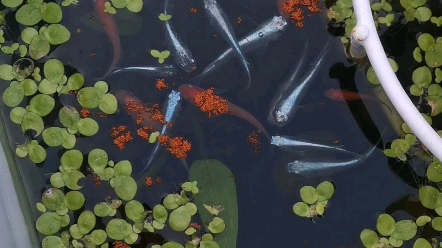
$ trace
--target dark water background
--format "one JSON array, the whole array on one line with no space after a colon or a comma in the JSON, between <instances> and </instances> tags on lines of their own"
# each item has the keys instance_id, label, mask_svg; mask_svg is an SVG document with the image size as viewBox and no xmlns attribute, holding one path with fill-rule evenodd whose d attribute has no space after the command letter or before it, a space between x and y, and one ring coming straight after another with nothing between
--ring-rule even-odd
<instances>
[{"instance_id":1,"label":"dark water background","mask_svg":"<svg viewBox=\"0 0 442 248\"><path fill-rule=\"evenodd\" d=\"M397 174L409 175L404 166L392 171L380 148L364 163L355 168L315 179L301 178L286 172L286 164L298 157L270 146L264 136L260 136L262 147L256 155L246 138L255 129L250 124L231 115L209 119L188 102L183 101L182 109L172 131L173 136L180 136L192 142L192 150L187 160L189 164L198 159L214 158L226 163L235 176L239 209L239 230L237 247L360 247L359 234L365 228L375 229L377 216L393 202L417 191L409 185L415 183L412 177L401 180ZM307 135L315 140L331 144L336 140L347 149L361 154L375 144L381 131L389 124L379 105L356 103L348 104L327 100L323 94L327 89L340 88L371 94L371 87L363 72L347 61L338 37L327 55L324 63L303 101L303 107L288 125L279 129L266 123L271 99L282 81L297 63L305 42L308 38L310 43L304 73L331 35L326 28L328 22L325 12L306 19L304 28L297 28L291 22L281 37L260 52L246 55L251 65L253 84L248 92L239 92L246 80L243 69L236 58L203 81L207 87L227 85L235 89L221 96L250 112L263 123L270 135ZM63 8L63 23L72 33L71 39L48 55L77 69L87 78L85 86L92 86L94 82L89 78L103 75L112 60L112 46L105 33L91 28L91 22L99 22L91 3L84 1L81 5ZM166 83L175 83L174 89L197 75L228 46L221 38L214 38L216 31L209 25L200 1L183 0L176 3L172 16L172 25L184 38L196 61L198 70L190 74L181 71L174 77L165 79ZM133 36L120 36L123 54L120 67L153 65L157 62L150 54L150 49L165 50L164 36L161 24L157 17L162 11L162 1L145 1L142 12L136 14L124 13L132 17L125 28L140 28ZM133 174L136 181L152 148L134 135L134 141L126 145L125 151L118 151L108 134L110 127L124 125L134 134L138 128L120 105L120 113L106 119L96 118L100 126L100 132L92 138L77 138L76 148L85 154L97 147L107 151L112 161L130 160L134 168ZM50 187L49 178L58 169L60 156L65 151L58 148L47 148L48 155L45 163L35 166L26 158L17 158L35 217L40 215L34 204L41 201L41 192ZM219 1L233 23L238 38L243 36L263 21L277 14L275 1ZM329 180L336 184L336 193L330 201L324 218L315 219L315 223L308 219L297 217L292 211L293 204L300 201L299 190L304 185L315 186L324 180ZM163 187L141 188L136 199L152 207L187 178L187 172L179 162L163 152L157 162L158 174L163 180ZM159 91L155 89L155 79L134 73L113 76L106 79L112 90L122 89L131 91L144 102L162 104L171 90ZM81 191L87 198L85 209L92 210L95 204L104 200L104 196L114 194L112 189L103 182L100 188L95 188L92 175L88 174ZM383 38L383 43L392 47L404 43L404 37L410 42L416 42L408 28L394 27ZM25 143L20 127L9 122L9 108L1 103L4 117L8 124L11 146L15 151L15 145ZM407 61L412 60L411 53L403 51L409 48L399 46L398 50L386 49L389 54ZM383 135L382 146L393 140L394 133L391 128ZM169 240L183 241L183 237L163 231L164 237ZM337 159L332 154L312 152L309 156L323 156L327 159ZM45 118L46 125L59 125L58 118ZM72 97L64 97L61 102L78 107ZM135 247L147 247L147 236L142 232L142 243ZM399 218L410 218L400 210L393 215ZM413 66L401 61L400 70ZM235 25L238 15L243 17L242 25ZM402 76L406 82L411 74L410 69ZM197 14L190 13L187 7L198 8ZM9 59L2 54L2 62L9 63ZM118 10L117 16L128 11ZM394 42L393 36L402 37ZM174 63L171 57L166 63ZM2 83L2 91L8 84ZM90 54L96 54L95 60Z\"/></svg>"}]
</instances>

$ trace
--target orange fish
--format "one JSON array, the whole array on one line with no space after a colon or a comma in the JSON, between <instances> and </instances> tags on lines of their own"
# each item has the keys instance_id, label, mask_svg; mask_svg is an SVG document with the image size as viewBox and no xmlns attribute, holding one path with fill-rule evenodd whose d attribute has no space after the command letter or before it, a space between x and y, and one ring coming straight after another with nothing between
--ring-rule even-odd
<instances>
[{"instance_id":1,"label":"orange fish","mask_svg":"<svg viewBox=\"0 0 442 248\"><path fill-rule=\"evenodd\" d=\"M229 113L242 119L250 123L254 126L266 136L266 137L270 139L270 138L267 132L261 123L251 114L247 111L232 103L228 101L227 100L228 110L229 108ZM184 98L190 102L194 103L193 100L194 99L196 94L205 90L199 87L187 84L182 84L184 85L179 86L178 90L183 98Z\"/></svg>"},{"instance_id":2,"label":"orange fish","mask_svg":"<svg viewBox=\"0 0 442 248\"><path fill-rule=\"evenodd\" d=\"M113 59L111 64L107 72L101 77L96 80L104 79L108 74L114 70L120 59L121 54L121 50L120 39L118 34L118 30L114 19L111 14L105 12L105 0L96 0L95 7L95 11L99 17L103 27L104 27L105 31L111 42L113 47Z\"/></svg>"},{"instance_id":3,"label":"orange fish","mask_svg":"<svg viewBox=\"0 0 442 248\"><path fill-rule=\"evenodd\" d=\"M149 113L145 109L145 104L138 98L130 92L128 91L122 90L118 90L114 95L122 104L126 106L130 106L128 112L129 116L130 114L136 121L140 116L142 119L142 123L139 125L144 126L149 126L153 127L154 131L160 131L162 127L162 124L158 122L152 120ZM135 108L139 108L138 112Z\"/></svg>"},{"instance_id":4,"label":"orange fish","mask_svg":"<svg viewBox=\"0 0 442 248\"><path fill-rule=\"evenodd\" d=\"M349 91L340 89L332 89L325 91L324 95L328 98L337 101L341 101L350 102L355 101L368 100L383 104L383 105L387 107L391 114L393 112L392 111L390 107L384 102L375 97L367 95L363 95L356 92Z\"/></svg>"}]
</instances>

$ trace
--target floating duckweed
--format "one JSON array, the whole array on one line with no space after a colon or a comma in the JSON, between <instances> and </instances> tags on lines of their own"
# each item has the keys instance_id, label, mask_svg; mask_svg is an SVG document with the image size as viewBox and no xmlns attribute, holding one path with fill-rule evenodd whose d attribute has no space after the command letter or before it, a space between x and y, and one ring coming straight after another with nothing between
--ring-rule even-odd
<instances>
[{"instance_id":1,"label":"floating duckweed","mask_svg":"<svg viewBox=\"0 0 442 248\"><path fill-rule=\"evenodd\" d=\"M21 33L21 37L22 39L25 43L30 44L33 38L37 35L38 35L38 31L35 28L31 27L26 27L28 28L23 29Z\"/></svg>"},{"instance_id":2,"label":"floating duckweed","mask_svg":"<svg viewBox=\"0 0 442 248\"><path fill-rule=\"evenodd\" d=\"M104 81L99 81L95 83L94 86L96 88L102 91L104 94L108 92L109 88L108 84Z\"/></svg>"},{"instance_id":3,"label":"floating duckweed","mask_svg":"<svg viewBox=\"0 0 442 248\"><path fill-rule=\"evenodd\" d=\"M187 228L185 231L185 234L189 236L190 236L196 233L196 229L192 227L189 227L191 228Z\"/></svg>"},{"instance_id":4,"label":"floating duckweed","mask_svg":"<svg viewBox=\"0 0 442 248\"><path fill-rule=\"evenodd\" d=\"M42 202L45 206L47 208L54 211L58 211L61 210L66 209L67 205L66 200L64 193L60 190L55 188L53 188L46 190L42 195Z\"/></svg>"},{"instance_id":5,"label":"floating duckweed","mask_svg":"<svg viewBox=\"0 0 442 248\"><path fill-rule=\"evenodd\" d=\"M199 247L202 248L220 248L220 247L216 242L212 241L203 241L201 242Z\"/></svg>"},{"instance_id":6,"label":"floating duckweed","mask_svg":"<svg viewBox=\"0 0 442 248\"><path fill-rule=\"evenodd\" d=\"M84 118L80 120L79 119L78 125L77 127L79 132L83 135L87 136L91 136L95 135L98 131L99 130L99 126L97 122L94 119L90 118Z\"/></svg>"},{"instance_id":7,"label":"floating duckweed","mask_svg":"<svg viewBox=\"0 0 442 248\"><path fill-rule=\"evenodd\" d=\"M404 241L410 240L411 239L416 235L417 231L417 226L415 222L410 220L403 220L399 221L395 224L394 229L391 235L392 238Z\"/></svg>"},{"instance_id":8,"label":"floating duckweed","mask_svg":"<svg viewBox=\"0 0 442 248\"><path fill-rule=\"evenodd\" d=\"M416 220L416 222L417 226L421 227L425 225L427 223L431 221L431 217L425 215L423 216L419 216Z\"/></svg>"},{"instance_id":9,"label":"floating duckweed","mask_svg":"<svg viewBox=\"0 0 442 248\"><path fill-rule=\"evenodd\" d=\"M137 191L137 185L135 181L132 177L126 176L121 176L113 178L114 184L113 186L118 197L126 201L132 200L135 195Z\"/></svg>"},{"instance_id":10,"label":"floating duckweed","mask_svg":"<svg viewBox=\"0 0 442 248\"><path fill-rule=\"evenodd\" d=\"M64 245L61 238L56 236L46 236L42 241L42 248L59 248L64 247Z\"/></svg>"},{"instance_id":11,"label":"floating duckweed","mask_svg":"<svg viewBox=\"0 0 442 248\"><path fill-rule=\"evenodd\" d=\"M432 77L430 69L426 66L422 66L414 70L412 74L412 80L414 84L421 88L427 88L430 84L432 80Z\"/></svg>"},{"instance_id":12,"label":"floating duckweed","mask_svg":"<svg viewBox=\"0 0 442 248\"><path fill-rule=\"evenodd\" d=\"M79 1L77 0L65 0L61 2L61 5L65 7L71 5L71 4L75 5L78 5L79 3Z\"/></svg>"},{"instance_id":13,"label":"floating duckweed","mask_svg":"<svg viewBox=\"0 0 442 248\"><path fill-rule=\"evenodd\" d=\"M112 6L110 2L105 2L105 9L104 11L110 14L116 14L116 9L113 7Z\"/></svg>"},{"instance_id":14,"label":"floating duckweed","mask_svg":"<svg viewBox=\"0 0 442 248\"><path fill-rule=\"evenodd\" d=\"M100 204L95 205L94 210L95 215L99 217L104 217L108 216L112 209L107 203L103 202L99 203Z\"/></svg>"},{"instance_id":15,"label":"floating duckweed","mask_svg":"<svg viewBox=\"0 0 442 248\"><path fill-rule=\"evenodd\" d=\"M67 128L73 129L77 129L78 123L81 120L80 115L76 108L75 108L71 106L64 106L60 109L59 114L59 118L62 125Z\"/></svg>"},{"instance_id":16,"label":"floating duckweed","mask_svg":"<svg viewBox=\"0 0 442 248\"><path fill-rule=\"evenodd\" d=\"M48 236L54 234L59 231L61 226L60 223L60 218L61 218L57 213L51 212L45 212L37 219L36 224L36 229L41 233Z\"/></svg>"},{"instance_id":17,"label":"floating duckweed","mask_svg":"<svg viewBox=\"0 0 442 248\"><path fill-rule=\"evenodd\" d=\"M142 204L138 201L134 200L130 200L132 201L127 202L125 206L125 212L127 217L131 220L135 222L136 222L143 218L144 208Z\"/></svg>"},{"instance_id":18,"label":"floating duckweed","mask_svg":"<svg viewBox=\"0 0 442 248\"><path fill-rule=\"evenodd\" d=\"M70 76L67 82L67 87L68 85L69 90L78 90L82 88L84 84L84 78L82 74L78 73L74 73L74 74Z\"/></svg>"},{"instance_id":19,"label":"floating duckweed","mask_svg":"<svg viewBox=\"0 0 442 248\"><path fill-rule=\"evenodd\" d=\"M168 215L168 213L166 209L163 205L159 204L157 204L153 209L153 216L156 221L160 223L165 223L167 219Z\"/></svg>"},{"instance_id":20,"label":"floating duckweed","mask_svg":"<svg viewBox=\"0 0 442 248\"><path fill-rule=\"evenodd\" d=\"M38 60L48 54L50 50L50 46L49 42L45 39L43 35L39 34L39 35L34 36L30 44L29 45L29 54L32 59L37 60Z\"/></svg>"},{"instance_id":21,"label":"floating duckweed","mask_svg":"<svg viewBox=\"0 0 442 248\"><path fill-rule=\"evenodd\" d=\"M79 229L80 233L84 235L92 231L95 226L96 222L96 218L93 212L87 210L83 212L82 212L78 218L77 224Z\"/></svg>"},{"instance_id":22,"label":"floating duckweed","mask_svg":"<svg viewBox=\"0 0 442 248\"><path fill-rule=\"evenodd\" d=\"M434 38L431 34L427 33L424 33L420 35L417 40L419 46L423 51L427 51L430 47L432 45L435 43L435 39Z\"/></svg>"},{"instance_id":23,"label":"floating duckweed","mask_svg":"<svg viewBox=\"0 0 442 248\"><path fill-rule=\"evenodd\" d=\"M157 222L159 221L154 220L152 224L153 227L158 230L162 230L164 228L165 224L163 223Z\"/></svg>"},{"instance_id":24,"label":"floating duckweed","mask_svg":"<svg viewBox=\"0 0 442 248\"><path fill-rule=\"evenodd\" d=\"M48 23L59 23L62 19L62 11L60 7L57 3L45 3L43 4L42 13L42 20Z\"/></svg>"},{"instance_id":25,"label":"floating duckweed","mask_svg":"<svg viewBox=\"0 0 442 248\"><path fill-rule=\"evenodd\" d=\"M431 163L427 169L427 176L429 180L437 183L442 182L442 163L438 161L435 161Z\"/></svg>"},{"instance_id":26,"label":"floating duckweed","mask_svg":"<svg viewBox=\"0 0 442 248\"><path fill-rule=\"evenodd\" d=\"M137 13L141 11L143 6L143 0L129 0L128 2L127 9L132 12L135 13Z\"/></svg>"},{"instance_id":27,"label":"floating duckweed","mask_svg":"<svg viewBox=\"0 0 442 248\"><path fill-rule=\"evenodd\" d=\"M107 239L107 235L105 231L100 229L99 229L92 231L91 235L94 243L95 245L99 245L103 244L106 240Z\"/></svg>"},{"instance_id":28,"label":"floating duckweed","mask_svg":"<svg viewBox=\"0 0 442 248\"><path fill-rule=\"evenodd\" d=\"M438 43L433 43L428 49L425 54L425 60L428 66L432 68L435 68L440 66L441 64L442 66L442 58L440 55L442 52L442 44Z\"/></svg>"},{"instance_id":29,"label":"floating duckweed","mask_svg":"<svg viewBox=\"0 0 442 248\"><path fill-rule=\"evenodd\" d=\"M57 84L50 81L46 79L43 79L38 86L38 91L44 94L48 94L47 95L55 93L57 90L58 85Z\"/></svg>"},{"instance_id":30,"label":"floating duckweed","mask_svg":"<svg viewBox=\"0 0 442 248\"><path fill-rule=\"evenodd\" d=\"M27 26L33 26L35 25L42 20L41 7L42 9L42 3L29 3L24 5L20 8L18 10L16 13L15 18L19 23L24 25Z\"/></svg>"},{"instance_id":31,"label":"floating duckweed","mask_svg":"<svg viewBox=\"0 0 442 248\"><path fill-rule=\"evenodd\" d=\"M97 172L97 173L102 181L108 181L112 178L114 177L115 173L113 168L108 168L110 167L106 168L105 168L103 172Z\"/></svg>"},{"instance_id":32,"label":"floating duckweed","mask_svg":"<svg viewBox=\"0 0 442 248\"><path fill-rule=\"evenodd\" d=\"M51 127L46 129L42 132L42 136L43 140L47 145L52 147L59 146L67 139L68 133L66 129L57 127Z\"/></svg>"},{"instance_id":33,"label":"floating duckweed","mask_svg":"<svg viewBox=\"0 0 442 248\"><path fill-rule=\"evenodd\" d=\"M64 43L68 41L69 40L71 35L68 29L66 29L63 25L59 24L51 24L45 29L43 33L44 37L45 40L52 45L59 45Z\"/></svg>"},{"instance_id":34,"label":"floating duckweed","mask_svg":"<svg viewBox=\"0 0 442 248\"><path fill-rule=\"evenodd\" d=\"M132 166L129 160L124 160L119 162L114 166L113 170L114 169L115 176L130 176L132 173Z\"/></svg>"},{"instance_id":35,"label":"floating duckweed","mask_svg":"<svg viewBox=\"0 0 442 248\"><path fill-rule=\"evenodd\" d=\"M225 230L225 221L218 217L214 217L214 219L209 223L208 227L209 231L215 234L220 233Z\"/></svg>"},{"instance_id":36,"label":"floating duckweed","mask_svg":"<svg viewBox=\"0 0 442 248\"><path fill-rule=\"evenodd\" d=\"M401 247L403 245L403 241L401 240L396 239L391 237L389 237L388 241L391 246L396 247Z\"/></svg>"},{"instance_id":37,"label":"floating duckweed","mask_svg":"<svg viewBox=\"0 0 442 248\"><path fill-rule=\"evenodd\" d=\"M106 232L109 237L110 238L116 240L123 240L127 237L132 233L132 226L124 220L122 219L115 218L115 219L110 220L106 227Z\"/></svg>"},{"instance_id":38,"label":"floating duckweed","mask_svg":"<svg viewBox=\"0 0 442 248\"><path fill-rule=\"evenodd\" d=\"M56 59L49 59L44 65L43 71L44 73L45 78L52 82L53 83L58 83L62 78L64 74L64 66L62 62Z\"/></svg>"},{"instance_id":39,"label":"floating duckweed","mask_svg":"<svg viewBox=\"0 0 442 248\"><path fill-rule=\"evenodd\" d=\"M154 132L149 135L148 142L151 144L155 142L160 134L160 132L156 131Z\"/></svg>"},{"instance_id":40,"label":"floating duckweed","mask_svg":"<svg viewBox=\"0 0 442 248\"><path fill-rule=\"evenodd\" d=\"M100 90L96 88L92 87L87 87L80 89L77 94L77 98L81 106L84 108L90 109L97 108L100 104L104 95L104 93Z\"/></svg>"},{"instance_id":41,"label":"floating duckweed","mask_svg":"<svg viewBox=\"0 0 442 248\"><path fill-rule=\"evenodd\" d=\"M98 107L100 108L100 110L107 114L115 114L116 111L118 107L118 102L115 96L111 94L105 94L102 98L102 100Z\"/></svg>"},{"instance_id":42,"label":"floating duckweed","mask_svg":"<svg viewBox=\"0 0 442 248\"><path fill-rule=\"evenodd\" d=\"M378 217L376 227L379 233L384 236L389 236L393 233L396 221L389 215L387 214L382 214Z\"/></svg>"},{"instance_id":43,"label":"floating duckweed","mask_svg":"<svg viewBox=\"0 0 442 248\"><path fill-rule=\"evenodd\" d=\"M83 236L80 232L79 228L77 224L75 224L71 226L70 225L69 232L72 237L72 238L77 239L81 239Z\"/></svg>"},{"instance_id":44,"label":"floating duckweed","mask_svg":"<svg viewBox=\"0 0 442 248\"><path fill-rule=\"evenodd\" d=\"M107 164L109 159L107 154L104 150L100 149L94 149L89 153L88 158L88 163L92 170L100 172L99 171L103 171Z\"/></svg>"},{"instance_id":45,"label":"floating duckweed","mask_svg":"<svg viewBox=\"0 0 442 248\"><path fill-rule=\"evenodd\" d=\"M415 242L413 246L413 248L431 248L433 247L427 240L422 238L418 238Z\"/></svg>"},{"instance_id":46,"label":"floating duckweed","mask_svg":"<svg viewBox=\"0 0 442 248\"><path fill-rule=\"evenodd\" d=\"M175 196L173 194L169 194L164 198L163 203L164 207L169 210L173 210L179 207L175 199Z\"/></svg>"},{"instance_id":47,"label":"floating duckweed","mask_svg":"<svg viewBox=\"0 0 442 248\"><path fill-rule=\"evenodd\" d=\"M46 155L46 150L41 146L39 145L37 141L33 140L29 146L28 149L28 155L31 161L37 164L40 163L41 163L45 160L47 153ZM34 141L36 142L33 142Z\"/></svg>"},{"instance_id":48,"label":"floating duckweed","mask_svg":"<svg viewBox=\"0 0 442 248\"><path fill-rule=\"evenodd\" d=\"M36 206L37 210L43 213L46 212L46 207L41 203L37 203Z\"/></svg>"},{"instance_id":49,"label":"floating duckweed","mask_svg":"<svg viewBox=\"0 0 442 248\"><path fill-rule=\"evenodd\" d=\"M334 192L334 186L331 182L325 181L321 183L316 187L316 195L318 195L318 201L322 201L330 199L333 196Z\"/></svg>"},{"instance_id":50,"label":"floating duckweed","mask_svg":"<svg viewBox=\"0 0 442 248\"><path fill-rule=\"evenodd\" d=\"M62 173L63 179L65 183L66 187L67 187L72 190L80 190L83 186L78 185L78 181L83 178L85 178L85 175L81 172L78 170L68 170L70 171L65 171Z\"/></svg>"},{"instance_id":51,"label":"floating duckweed","mask_svg":"<svg viewBox=\"0 0 442 248\"><path fill-rule=\"evenodd\" d=\"M24 97L24 89L18 82L14 82L7 88L6 88L4 92L2 97L3 101L6 105L10 107L14 107L20 104L22 101Z\"/></svg>"},{"instance_id":52,"label":"floating duckweed","mask_svg":"<svg viewBox=\"0 0 442 248\"><path fill-rule=\"evenodd\" d=\"M310 186L305 186L300 189L300 194L301 198L305 203L310 204L315 204L318 199L318 195L316 194L316 190L314 187Z\"/></svg>"},{"instance_id":53,"label":"floating duckweed","mask_svg":"<svg viewBox=\"0 0 442 248\"><path fill-rule=\"evenodd\" d=\"M65 197L66 197L67 207L68 209L74 211L79 209L83 206L85 202L85 198L83 194L81 192L77 191L71 191L67 193Z\"/></svg>"},{"instance_id":54,"label":"floating duckweed","mask_svg":"<svg viewBox=\"0 0 442 248\"><path fill-rule=\"evenodd\" d=\"M431 223L433 228L437 231L442 231L442 217L436 217L434 218L433 218Z\"/></svg>"},{"instance_id":55,"label":"floating duckweed","mask_svg":"<svg viewBox=\"0 0 442 248\"><path fill-rule=\"evenodd\" d=\"M26 110L24 108L20 107L16 107L12 109L10 113L10 118L12 122L17 124L21 124L23 117L26 112Z\"/></svg>"},{"instance_id":56,"label":"floating duckweed","mask_svg":"<svg viewBox=\"0 0 442 248\"><path fill-rule=\"evenodd\" d=\"M373 230L367 229L365 229L361 232L360 237L360 238L362 242L365 247L376 247L378 243L379 239L378 235Z\"/></svg>"},{"instance_id":57,"label":"floating duckweed","mask_svg":"<svg viewBox=\"0 0 442 248\"><path fill-rule=\"evenodd\" d=\"M168 241L170 242L167 242L160 247L162 248L185 248L182 245L176 242Z\"/></svg>"},{"instance_id":58,"label":"floating duckweed","mask_svg":"<svg viewBox=\"0 0 442 248\"><path fill-rule=\"evenodd\" d=\"M38 87L34 80L30 79L25 79L20 83L24 90L24 95L27 96L31 96L35 94L37 92L38 88Z\"/></svg>"},{"instance_id":59,"label":"floating duckweed","mask_svg":"<svg viewBox=\"0 0 442 248\"><path fill-rule=\"evenodd\" d=\"M221 211L225 209L220 205L213 206L209 206L205 204L203 204L204 207L211 215L218 216Z\"/></svg>"},{"instance_id":60,"label":"floating duckweed","mask_svg":"<svg viewBox=\"0 0 442 248\"><path fill-rule=\"evenodd\" d=\"M65 170L71 170L80 169L81 166L83 162L83 157L82 153L78 150L68 150L70 151L66 151L61 157L61 164Z\"/></svg>"},{"instance_id":61,"label":"floating duckweed","mask_svg":"<svg viewBox=\"0 0 442 248\"><path fill-rule=\"evenodd\" d=\"M169 223L170 227L174 230L178 232L182 232L182 231L186 230L189 225L191 220L191 216L189 212L186 207L181 206L171 212L173 213L170 214Z\"/></svg>"},{"instance_id":62,"label":"floating duckweed","mask_svg":"<svg viewBox=\"0 0 442 248\"><path fill-rule=\"evenodd\" d=\"M293 212L297 215L301 217L311 217L310 210L309 206L304 202L299 202L293 205Z\"/></svg>"},{"instance_id":63,"label":"floating duckweed","mask_svg":"<svg viewBox=\"0 0 442 248\"><path fill-rule=\"evenodd\" d=\"M163 61L170 56L170 51L166 50L165 50L161 52L160 52L157 50L151 50L151 54L154 58L158 58L158 62L161 64L165 62Z\"/></svg>"},{"instance_id":64,"label":"floating duckweed","mask_svg":"<svg viewBox=\"0 0 442 248\"><path fill-rule=\"evenodd\" d=\"M194 203L190 202L187 203L183 206L186 207L188 211L192 216L196 214L197 212L197 207Z\"/></svg>"},{"instance_id":65,"label":"floating duckweed","mask_svg":"<svg viewBox=\"0 0 442 248\"><path fill-rule=\"evenodd\" d=\"M170 15L166 15L163 13L161 13L158 17L159 20L166 22L170 20L172 16ZM154 55L152 56L157 57L159 56L155 56Z\"/></svg>"}]
</instances>

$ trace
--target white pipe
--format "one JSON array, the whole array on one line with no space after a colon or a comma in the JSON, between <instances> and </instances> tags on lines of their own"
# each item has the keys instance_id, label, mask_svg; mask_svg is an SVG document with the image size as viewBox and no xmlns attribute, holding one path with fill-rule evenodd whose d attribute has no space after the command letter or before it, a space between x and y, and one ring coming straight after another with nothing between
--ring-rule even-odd
<instances>
[{"instance_id":1,"label":"white pipe","mask_svg":"<svg viewBox=\"0 0 442 248\"><path fill-rule=\"evenodd\" d=\"M393 105L406 123L421 142L442 162L442 140L430 125L426 121L419 112L411 101L398 80L389 63L379 38L374 22L369 0L353 0L353 6L358 25L352 31L351 40L352 44L364 46L371 64L382 86Z\"/></svg>"}]
</instances>

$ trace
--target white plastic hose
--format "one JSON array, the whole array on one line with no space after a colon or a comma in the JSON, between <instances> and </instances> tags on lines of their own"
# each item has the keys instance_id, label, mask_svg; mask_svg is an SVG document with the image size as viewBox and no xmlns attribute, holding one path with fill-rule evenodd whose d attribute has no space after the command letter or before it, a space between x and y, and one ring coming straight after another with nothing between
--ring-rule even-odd
<instances>
[{"instance_id":1,"label":"white plastic hose","mask_svg":"<svg viewBox=\"0 0 442 248\"><path fill-rule=\"evenodd\" d=\"M355 49L351 53L358 54L362 53L359 49L365 48L367 54L371 64L383 88L393 105L400 115L420 141L442 162L442 140L430 125L425 120L413 104L406 93L398 80L389 63L379 38L374 22L369 0L352 0L355 14L358 23L352 31L351 40L352 44L351 49Z\"/></svg>"}]
</instances>

